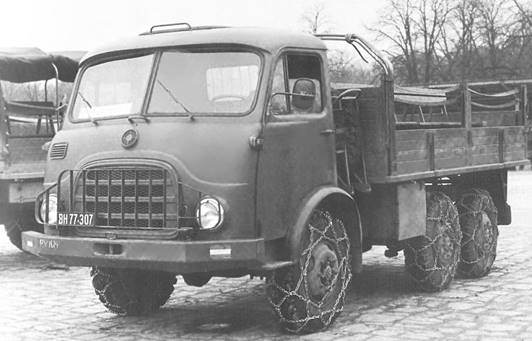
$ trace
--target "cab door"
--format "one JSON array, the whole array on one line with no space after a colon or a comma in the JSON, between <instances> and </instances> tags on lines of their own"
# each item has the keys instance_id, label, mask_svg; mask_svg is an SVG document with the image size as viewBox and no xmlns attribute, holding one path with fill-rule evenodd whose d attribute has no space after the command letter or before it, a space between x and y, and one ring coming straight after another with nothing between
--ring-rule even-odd
<instances>
[{"instance_id":1,"label":"cab door","mask_svg":"<svg viewBox=\"0 0 532 341\"><path fill-rule=\"evenodd\" d=\"M328 184L336 184L336 173L334 147L334 127L330 104L330 94L326 93L327 88L324 76L324 54L303 52L285 52L277 61L272 81L269 107L266 116L262 134L263 142L259 156L257 180L257 217L262 237L268 240L283 237L288 229L295 221L305 198L317 187ZM306 97L295 95L294 90L305 93Z\"/></svg>"}]
</instances>

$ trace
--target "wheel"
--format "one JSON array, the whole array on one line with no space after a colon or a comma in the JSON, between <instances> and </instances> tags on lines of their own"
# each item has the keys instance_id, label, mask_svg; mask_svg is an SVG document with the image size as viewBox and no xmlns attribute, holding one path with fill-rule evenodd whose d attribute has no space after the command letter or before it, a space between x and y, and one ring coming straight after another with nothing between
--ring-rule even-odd
<instances>
[{"instance_id":1,"label":"wheel","mask_svg":"<svg viewBox=\"0 0 532 341\"><path fill-rule=\"evenodd\" d=\"M496 257L496 252L498 236L497 218L497 210L491 197L487 191L480 189L472 189L462 195L457 204L461 229L463 236L461 246L461 255L458 267L458 273L462 276L468 278L478 278L484 276L490 272L493 263Z\"/></svg>"},{"instance_id":2,"label":"wheel","mask_svg":"<svg viewBox=\"0 0 532 341\"><path fill-rule=\"evenodd\" d=\"M206 273L191 273L189 274L183 274L182 276L184 280L185 283L190 286L201 287L208 283L212 276L210 274Z\"/></svg>"},{"instance_id":3,"label":"wheel","mask_svg":"<svg viewBox=\"0 0 532 341\"><path fill-rule=\"evenodd\" d=\"M314 210L301 239L300 255L297 264L276 270L268 278L266 288L269 301L283 329L292 333L308 333L317 331L327 328L334 320L343 308L347 287L351 279L350 256L350 243L343 221L326 211Z\"/></svg>"},{"instance_id":4,"label":"wheel","mask_svg":"<svg viewBox=\"0 0 532 341\"><path fill-rule=\"evenodd\" d=\"M43 227L35 221L34 214L34 204L24 204L22 205L14 205L9 210L7 216L7 220L4 224L7 235L12 244L16 246L18 249L22 250L22 240L21 233L25 231L34 231L43 232Z\"/></svg>"},{"instance_id":5,"label":"wheel","mask_svg":"<svg viewBox=\"0 0 532 341\"><path fill-rule=\"evenodd\" d=\"M149 313L154 311L166 303L174 289L173 285L177 282L175 275L166 272L131 269L122 269L94 267L91 270L92 283L96 293L100 300L107 309L114 313L121 315L140 315Z\"/></svg>"},{"instance_id":6,"label":"wheel","mask_svg":"<svg viewBox=\"0 0 532 341\"><path fill-rule=\"evenodd\" d=\"M456 207L448 196L440 192L427 192L426 200L427 204L426 232L425 236L420 236L407 240L404 250L406 270L422 290L429 292L433 292L440 291L448 287L455 275L460 255L460 248L461 234L458 217L458 213Z\"/></svg>"}]
</instances>

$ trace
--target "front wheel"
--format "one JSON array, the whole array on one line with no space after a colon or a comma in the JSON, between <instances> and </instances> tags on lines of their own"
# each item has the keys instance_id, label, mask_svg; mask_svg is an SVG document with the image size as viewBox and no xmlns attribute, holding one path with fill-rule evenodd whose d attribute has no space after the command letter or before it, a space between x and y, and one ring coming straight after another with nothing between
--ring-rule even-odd
<instances>
[{"instance_id":1,"label":"front wheel","mask_svg":"<svg viewBox=\"0 0 532 341\"><path fill-rule=\"evenodd\" d=\"M427 192L427 200L426 231L425 235L413 238L407 241L404 250L406 270L422 290L429 292L441 291L449 286L456 273L457 266L460 255L460 248L461 234L457 210L451 199L443 193L439 192Z\"/></svg>"},{"instance_id":2,"label":"front wheel","mask_svg":"<svg viewBox=\"0 0 532 341\"><path fill-rule=\"evenodd\" d=\"M458 273L462 276L468 278L478 278L484 276L489 273L496 257L496 252L498 236L497 217L497 210L490 195L487 191L480 189L472 189L462 195L457 205L460 216L460 223L463 236L461 246L461 256L458 268Z\"/></svg>"},{"instance_id":3,"label":"front wheel","mask_svg":"<svg viewBox=\"0 0 532 341\"><path fill-rule=\"evenodd\" d=\"M12 244L16 246L18 249L22 250L22 239L21 234L25 231L32 231L43 232L43 227L35 221L34 214L34 204L18 204L12 206L9 210L4 224L7 235Z\"/></svg>"},{"instance_id":4,"label":"front wheel","mask_svg":"<svg viewBox=\"0 0 532 341\"><path fill-rule=\"evenodd\" d=\"M176 276L167 272L130 269L123 269L92 267L91 272L92 282L95 292L105 307L112 312L121 315L143 315L154 311L166 303L174 289L174 285L176 282Z\"/></svg>"},{"instance_id":5,"label":"front wheel","mask_svg":"<svg viewBox=\"0 0 532 341\"><path fill-rule=\"evenodd\" d=\"M350 242L343 221L325 211L315 210L312 215L307 225L301 240L301 252L297 264L277 270L267 280L267 293L270 303L280 322L282 328L289 332L297 334L315 332L327 328L334 320L343 308L346 290L351 278L350 255Z\"/></svg>"}]
</instances>

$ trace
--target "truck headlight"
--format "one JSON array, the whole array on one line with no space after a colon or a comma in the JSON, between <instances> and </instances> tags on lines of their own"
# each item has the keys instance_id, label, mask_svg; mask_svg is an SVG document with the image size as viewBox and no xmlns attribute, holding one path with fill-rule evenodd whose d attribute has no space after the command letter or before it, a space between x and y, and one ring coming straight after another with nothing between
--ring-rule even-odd
<instances>
[{"instance_id":1,"label":"truck headlight","mask_svg":"<svg viewBox=\"0 0 532 341\"><path fill-rule=\"evenodd\" d=\"M215 198L211 197L206 197L201 199L196 212L196 218L197 222L202 229L213 229L219 227L223 223L224 217L224 210L221 203Z\"/></svg>"},{"instance_id":2,"label":"truck headlight","mask_svg":"<svg viewBox=\"0 0 532 341\"><path fill-rule=\"evenodd\" d=\"M50 224L52 225L57 223L57 198L56 194L52 193L48 195L48 215L46 220L46 214L47 200L46 198L42 201L40 209L40 214L41 218L45 223Z\"/></svg>"}]
</instances>

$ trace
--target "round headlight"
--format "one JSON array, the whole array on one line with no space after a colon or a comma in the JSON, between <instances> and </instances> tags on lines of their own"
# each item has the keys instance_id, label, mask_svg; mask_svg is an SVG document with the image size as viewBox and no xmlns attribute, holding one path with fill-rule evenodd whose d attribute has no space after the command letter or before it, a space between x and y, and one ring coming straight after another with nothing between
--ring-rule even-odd
<instances>
[{"instance_id":1,"label":"round headlight","mask_svg":"<svg viewBox=\"0 0 532 341\"><path fill-rule=\"evenodd\" d=\"M221 225L223 221L224 217L224 212L223 208L221 204L217 199L211 197L208 197L201 199L196 212L196 218L199 225L202 229L213 229Z\"/></svg>"},{"instance_id":2,"label":"round headlight","mask_svg":"<svg viewBox=\"0 0 532 341\"><path fill-rule=\"evenodd\" d=\"M46 205L47 200L46 198L42 201L40 209L40 216L44 223L53 225L57 223L57 198L56 194L53 193L48 196L48 220L46 220L46 209L47 203Z\"/></svg>"}]
</instances>

